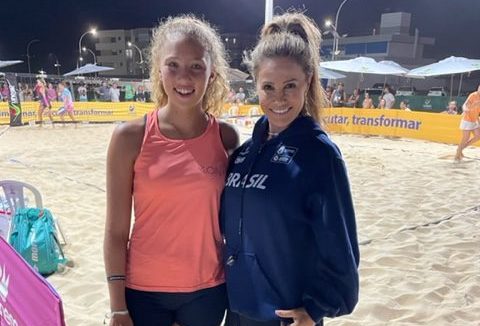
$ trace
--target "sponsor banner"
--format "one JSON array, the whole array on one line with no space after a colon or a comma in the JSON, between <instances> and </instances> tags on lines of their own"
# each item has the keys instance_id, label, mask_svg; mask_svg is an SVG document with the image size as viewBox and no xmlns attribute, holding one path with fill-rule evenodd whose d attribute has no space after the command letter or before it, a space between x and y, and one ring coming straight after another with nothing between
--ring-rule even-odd
<instances>
[{"instance_id":1,"label":"sponsor banner","mask_svg":"<svg viewBox=\"0 0 480 326\"><path fill-rule=\"evenodd\" d=\"M452 144L458 144L461 134L459 127L461 115L450 115L446 114L414 111L409 112L396 109L364 109L342 108L328 108L323 110L323 120L325 123L325 129L330 132L359 134L409 138ZM224 106L223 116L230 122L234 123L239 121L238 116L247 116L251 109L262 111L258 105L243 105L239 106L230 104ZM473 145L480 146L480 141Z\"/></svg>"},{"instance_id":2,"label":"sponsor banner","mask_svg":"<svg viewBox=\"0 0 480 326\"><path fill-rule=\"evenodd\" d=\"M9 122L10 126L18 126L22 125L22 114L21 104L18 95L18 91L16 83L16 75L12 73L5 74L5 79L7 83L9 90L8 102L9 112L10 117Z\"/></svg>"},{"instance_id":3,"label":"sponsor banner","mask_svg":"<svg viewBox=\"0 0 480 326\"><path fill-rule=\"evenodd\" d=\"M0 325L21 326L19 325L40 326L65 326L62 304L60 297L47 281L29 266L21 257L4 239L0 237Z\"/></svg>"},{"instance_id":4,"label":"sponsor banner","mask_svg":"<svg viewBox=\"0 0 480 326\"><path fill-rule=\"evenodd\" d=\"M74 116L77 121L100 122L112 122L129 120L141 117L154 108L154 103L132 102L120 102L116 103L106 102L74 102ZM23 124L27 123L31 121L36 121L39 104L36 102L22 102L22 120ZM0 124L8 124L9 120L8 103L0 102ZM52 110L54 121L61 121L57 111L63 106L63 102L52 102ZM44 121L49 120L44 114ZM65 119L69 121L68 115Z\"/></svg>"},{"instance_id":5,"label":"sponsor banner","mask_svg":"<svg viewBox=\"0 0 480 326\"><path fill-rule=\"evenodd\" d=\"M459 127L461 115L450 115L439 113L415 112L402 111L397 109L363 109L341 108L331 108L324 111L323 117L327 130L332 132L388 136L419 139L450 144L456 144L460 141L461 133Z\"/></svg>"}]
</instances>

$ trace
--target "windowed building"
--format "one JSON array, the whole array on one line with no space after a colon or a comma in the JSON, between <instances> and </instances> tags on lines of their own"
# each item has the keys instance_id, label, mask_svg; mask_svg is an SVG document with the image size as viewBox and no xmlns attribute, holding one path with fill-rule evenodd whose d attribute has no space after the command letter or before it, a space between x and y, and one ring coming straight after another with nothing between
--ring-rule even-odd
<instances>
[{"instance_id":1,"label":"windowed building","mask_svg":"<svg viewBox=\"0 0 480 326\"><path fill-rule=\"evenodd\" d=\"M148 28L139 28L130 30L101 30L97 32L95 47L95 51L97 58L97 64L114 68L114 70L99 73L103 76L134 77L142 77L148 75L148 67L146 63L146 53L150 40L152 34L152 30ZM129 47L129 42L133 44ZM140 55L139 51L142 51L142 55Z\"/></svg>"},{"instance_id":2,"label":"windowed building","mask_svg":"<svg viewBox=\"0 0 480 326\"><path fill-rule=\"evenodd\" d=\"M321 51L322 61L331 61L333 56L335 60L342 60L351 59L360 56L373 57L376 61L391 60L409 69L429 64L437 61L433 58L435 38L421 36L419 30L411 26L411 14L402 12L382 13L379 31L372 29L372 35L339 37L337 50L335 52L333 48L333 38L325 38L322 44ZM375 83L384 82L384 76L372 75L365 75L362 88L369 87ZM397 86L413 82L404 78L393 76L389 76L386 81L392 85ZM358 75L356 76L349 76L345 81L349 89L353 89L358 84ZM432 79L426 79L424 80L415 80L415 83L432 83ZM420 86L420 88L428 88L428 84L424 86ZM440 82L433 79L433 83L437 84Z\"/></svg>"}]
</instances>

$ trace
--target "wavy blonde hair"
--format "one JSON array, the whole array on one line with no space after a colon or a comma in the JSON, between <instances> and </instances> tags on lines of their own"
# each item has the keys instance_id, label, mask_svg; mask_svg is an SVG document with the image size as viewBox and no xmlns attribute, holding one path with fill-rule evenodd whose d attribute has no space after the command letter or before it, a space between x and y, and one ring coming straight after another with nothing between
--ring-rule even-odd
<instances>
[{"instance_id":1,"label":"wavy blonde hair","mask_svg":"<svg viewBox=\"0 0 480 326\"><path fill-rule=\"evenodd\" d=\"M304 113L313 117L317 122L322 123L321 118L321 109L329 106L326 99L325 92L320 83L319 74L320 56L321 32L314 21L301 13L294 12L290 12L274 17L271 22L266 25L262 28L260 40L252 52L244 60L252 75L257 79L259 67L263 59L267 58L284 57L291 58L300 65L307 76L311 76L311 81L305 99L305 106Z\"/></svg>"},{"instance_id":2,"label":"wavy blonde hair","mask_svg":"<svg viewBox=\"0 0 480 326\"><path fill-rule=\"evenodd\" d=\"M160 23L158 27L154 29L153 34L149 57L150 67L150 76L152 83L152 87L153 99L157 107L162 107L166 105L168 101L168 97L163 86L160 73L163 46L167 40L168 36L172 34L181 34L192 38L196 40L201 44L208 54L214 74L208 85L202 101L202 107L204 111L215 115L219 115L228 92L227 81L227 71L228 65L224 46L217 31L207 22L190 14L176 17L169 17Z\"/></svg>"}]
</instances>

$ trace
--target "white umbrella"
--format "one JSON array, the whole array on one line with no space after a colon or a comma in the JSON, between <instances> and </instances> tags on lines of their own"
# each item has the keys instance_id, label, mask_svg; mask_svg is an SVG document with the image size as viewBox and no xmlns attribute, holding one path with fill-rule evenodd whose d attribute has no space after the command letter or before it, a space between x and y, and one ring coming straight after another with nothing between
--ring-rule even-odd
<instances>
[{"instance_id":1,"label":"white umbrella","mask_svg":"<svg viewBox=\"0 0 480 326\"><path fill-rule=\"evenodd\" d=\"M469 58L451 56L442 60L438 62L417 68L410 71L406 76L409 77L423 76L425 77L447 75L451 75L450 97L452 96L453 80L453 74L462 74L459 83L458 96L460 93L463 76L463 73L480 70L480 59L467 59Z\"/></svg>"},{"instance_id":2,"label":"white umbrella","mask_svg":"<svg viewBox=\"0 0 480 326\"><path fill-rule=\"evenodd\" d=\"M404 68L391 65L387 64L377 63L374 59L366 57L358 57L353 59L347 60L333 61L323 62L319 65L324 68L346 72L366 74L395 75L405 74Z\"/></svg>"},{"instance_id":3,"label":"white umbrella","mask_svg":"<svg viewBox=\"0 0 480 326\"><path fill-rule=\"evenodd\" d=\"M104 71L107 71L114 70L114 68L103 66L99 66L95 64L87 64L85 65L65 74L64 75L64 76L68 76L86 74Z\"/></svg>"},{"instance_id":4,"label":"white umbrella","mask_svg":"<svg viewBox=\"0 0 480 326\"><path fill-rule=\"evenodd\" d=\"M229 81L244 81L250 75L238 69L230 68L228 68L227 75L228 75L227 77Z\"/></svg>"},{"instance_id":5,"label":"white umbrella","mask_svg":"<svg viewBox=\"0 0 480 326\"><path fill-rule=\"evenodd\" d=\"M387 65L394 67L395 67L400 70L404 72L399 75L403 75L409 72L409 70L403 67L399 64L396 62L389 60L384 60L377 63Z\"/></svg>"},{"instance_id":6,"label":"white umbrella","mask_svg":"<svg viewBox=\"0 0 480 326\"><path fill-rule=\"evenodd\" d=\"M338 79L345 78L346 76L342 74L336 72L322 67L321 66L319 70L320 78L323 79Z\"/></svg>"},{"instance_id":7,"label":"white umbrella","mask_svg":"<svg viewBox=\"0 0 480 326\"><path fill-rule=\"evenodd\" d=\"M4 61L0 60L0 68L1 68L17 64L21 63L24 61L18 60L10 60Z\"/></svg>"},{"instance_id":8,"label":"white umbrella","mask_svg":"<svg viewBox=\"0 0 480 326\"><path fill-rule=\"evenodd\" d=\"M414 76L420 76L427 77L432 76L449 75L469 72L477 70L480 70L480 59L470 59L462 57L457 57L451 56L436 63L430 64L425 66L419 67L410 71L407 75L407 77Z\"/></svg>"}]
</instances>

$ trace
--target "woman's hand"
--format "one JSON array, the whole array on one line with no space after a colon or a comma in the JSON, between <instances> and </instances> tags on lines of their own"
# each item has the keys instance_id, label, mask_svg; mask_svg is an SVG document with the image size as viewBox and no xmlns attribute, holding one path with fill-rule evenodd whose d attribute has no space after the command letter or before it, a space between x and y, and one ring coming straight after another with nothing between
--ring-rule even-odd
<instances>
[{"instance_id":1,"label":"woman's hand","mask_svg":"<svg viewBox=\"0 0 480 326\"><path fill-rule=\"evenodd\" d=\"M290 326L315 326L315 322L313 321L305 310L304 308L296 308L298 309L286 310L276 310L276 313L279 317L284 318L290 318L294 320L294 323L289 325Z\"/></svg>"}]
</instances>

